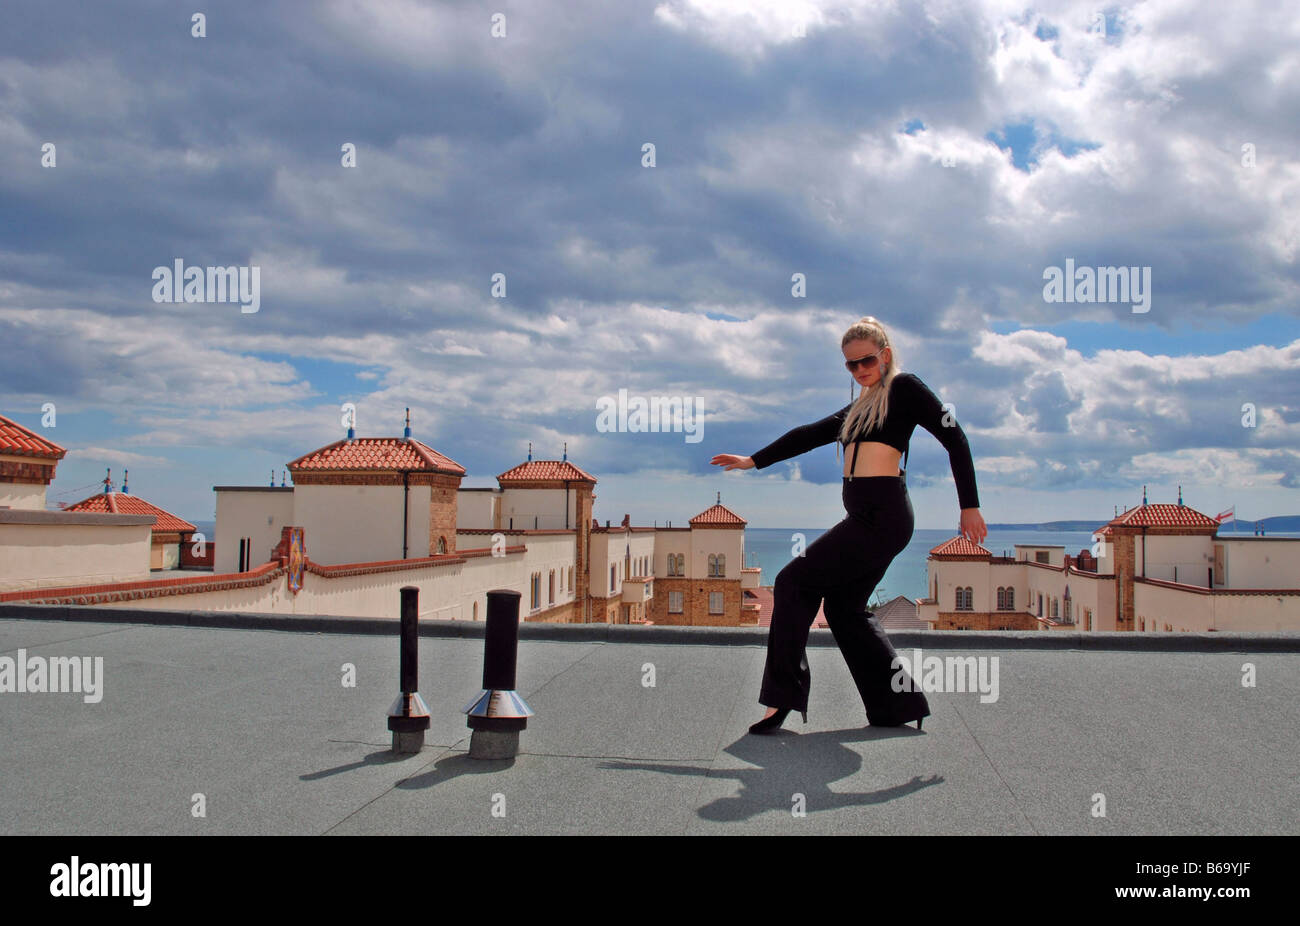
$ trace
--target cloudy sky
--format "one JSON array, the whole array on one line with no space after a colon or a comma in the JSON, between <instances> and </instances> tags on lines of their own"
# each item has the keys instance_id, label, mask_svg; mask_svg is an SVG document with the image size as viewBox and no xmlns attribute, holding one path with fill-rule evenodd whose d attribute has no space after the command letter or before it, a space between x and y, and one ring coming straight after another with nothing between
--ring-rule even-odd
<instances>
[{"instance_id":1,"label":"cloudy sky","mask_svg":"<svg viewBox=\"0 0 1300 926\"><path fill-rule=\"evenodd\" d=\"M841 516L839 468L832 445L762 471L724 473L708 462L715 453L751 454L793 426L821 418L850 401L839 338L860 315L876 315L893 331L900 363L952 404L973 448L987 522L1110 517L1115 507L1176 498L1211 515L1235 503L1239 518L1300 513L1300 18L1283 3L1146 2L1125 5L747 0L203 3L203 30L174 2L59 3L10 0L0 41L0 413L38 430L46 402L57 410L49 438L68 448L48 500L74 502L129 466L131 491L192 520L213 518L215 484L264 484L291 459L345 436L340 405L354 402L359 436L400 436L407 405L416 436L468 468L467 486L485 486L524 458L568 458L597 477L597 518L681 524L720 497L755 527L827 527ZM606 433L597 427L598 400L627 395L700 398L704 411L698 444L681 433ZM154 268L184 265L259 268L259 311L231 302L155 302ZM1043 273L1071 266L1150 268L1149 303L1048 301ZM956 528L959 507L945 451L918 427L908 476L919 527Z\"/></svg>"}]
</instances>

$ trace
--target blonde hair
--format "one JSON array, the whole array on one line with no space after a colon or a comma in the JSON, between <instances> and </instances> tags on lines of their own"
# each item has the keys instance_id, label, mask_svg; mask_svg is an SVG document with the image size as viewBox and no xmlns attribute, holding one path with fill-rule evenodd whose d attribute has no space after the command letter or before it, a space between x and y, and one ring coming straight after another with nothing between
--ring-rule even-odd
<instances>
[{"instance_id":1,"label":"blonde hair","mask_svg":"<svg viewBox=\"0 0 1300 926\"><path fill-rule=\"evenodd\" d=\"M856 340L866 340L874 342L879 353L890 348L891 359L886 367L881 359L881 379L873 386L862 389L851 406L838 435L841 441L861 431L867 432L886 420L888 413L890 387L894 378L900 370L898 354L883 324L873 316L864 316L847 330L841 340L841 348ZM840 447L837 442L837 460Z\"/></svg>"}]
</instances>

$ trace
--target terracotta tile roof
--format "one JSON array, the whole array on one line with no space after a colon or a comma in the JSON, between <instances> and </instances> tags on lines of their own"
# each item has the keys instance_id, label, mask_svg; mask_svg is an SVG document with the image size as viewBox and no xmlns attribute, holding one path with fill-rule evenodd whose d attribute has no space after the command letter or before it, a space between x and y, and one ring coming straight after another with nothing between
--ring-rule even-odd
<instances>
[{"instance_id":1,"label":"terracotta tile roof","mask_svg":"<svg viewBox=\"0 0 1300 926\"><path fill-rule=\"evenodd\" d=\"M51 459L62 459L66 453L65 449L3 415L0 415L0 452L17 455Z\"/></svg>"},{"instance_id":2,"label":"terracotta tile roof","mask_svg":"<svg viewBox=\"0 0 1300 926\"><path fill-rule=\"evenodd\" d=\"M747 524L745 520L721 504L717 503L689 520L689 524L693 526L702 526L712 524Z\"/></svg>"},{"instance_id":3,"label":"terracotta tile roof","mask_svg":"<svg viewBox=\"0 0 1300 926\"><path fill-rule=\"evenodd\" d=\"M927 630L929 625L917 616L916 603L903 595L899 595L876 607L873 612L882 627L887 630Z\"/></svg>"},{"instance_id":4,"label":"terracotta tile roof","mask_svg":"<svg viewBox=\"0 0 1300 926\"><path fill-rule=\"evenodd\" d=\"M544 460L532 460L520 464L497 476L499 482L522 480L534 481L543 480L549 481L562 480L597 482L595 478L568 461Z\"/></svg>"},{"instance_id":5,"label":"terracotta tile roof","mask_svg":"<svg viewBox=\"0 0 1300 926\"><path fill-rule=\"evenodd\" d=\"M155 515L157 520L152 529L152 533L191 532L197 531L196 526L158 507L135 495L117 492L109 492L92 496L62 510L70 512L74 511L104 513Z\"/></svg>"},{"instance_id":6,"label":"terracotta tile roof","mask_svg":"<svg viewBox=\"0 0 1300 926\"><path fill-rule=\"evenodd\" d=\"M1162 526L1216 527L1220 524L1212 518L1188 506L1168 503L1156 503L1137 506L1112 519L1107 525L1142 526Z\"/></svg>"},{"instance_id":7,"label":"terracotta tile roof","mask_svg":"<svg viewBox=\"0 0 1300 926\"><path fill-rule=\"evenodd\" d=\"M390 438L356 438L350 441L343 439L304 455L288 463L287 467L291 473L301 471L353 471L362 470L392 472L401 470L432 471L463 475L467 472L464 467L416 439Z\"/></svg>"},{"instance_id":8,"label":"terracotta tile roof","mask_svg":"<svg viewBox=\"0 0 1300 926\"><path fill-rule=\"evenodd\" d=\"M1099 536L1105 536L1112 533L1109 523L1094 531L1093 534Z\"/></svg>"},{"instance_id":9,"label":"terracotta tile roof","mask_svg":"<svg viewBox=\"0 0 1300 926\"><path fill-rule=\"evenodd\" d=\"M931 556L970 557L992 557L992 552L978 544L974 543L963 537L959 536L942 543L929 551Z\"/></svg>"}]
</instances>

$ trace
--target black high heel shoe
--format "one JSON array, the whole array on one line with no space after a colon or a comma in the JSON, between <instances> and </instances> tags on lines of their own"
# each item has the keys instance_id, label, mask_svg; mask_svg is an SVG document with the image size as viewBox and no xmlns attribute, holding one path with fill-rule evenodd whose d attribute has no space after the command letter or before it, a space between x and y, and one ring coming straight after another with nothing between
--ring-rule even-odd
<instances>
[{"instance_id":1,"label":"black high heel shoe","mask_svg":"<svg viewBox=\"0 0 1300 926\"><path fill-rule=\"evenodd\" d=\"M791 709L779 709L773 714L754 724L749 727L749 733L759 734L771 732L779 728L789 714ZM800 711L804 724L808 723L806 711Z\"/></svg>"}]
</instances>

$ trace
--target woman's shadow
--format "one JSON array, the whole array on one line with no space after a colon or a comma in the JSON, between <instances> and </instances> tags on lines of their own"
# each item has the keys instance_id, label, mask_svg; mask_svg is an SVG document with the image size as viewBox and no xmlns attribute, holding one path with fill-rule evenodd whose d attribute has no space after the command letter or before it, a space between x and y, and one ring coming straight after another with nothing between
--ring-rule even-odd
<instances>
[{"instance_id":1,"label":"woman's shadow","mask_svg":"<svg viewBox=\"0 0 1300 926\"><path fill-rule=\"evenodd\" d=\"M768 735L744 735L722 751L756 767L740 769L710 769L653 762L609 761L599 763L598 768L632 769L717 779L733 778L740 783L739 793L715 799L697 810L702 819L720 822L736 822L774 810L788 812L800 806L797 795L802 795L802 808L806 813L875 804L893 800L945 781L941 775L915 776L903 783L864 792L831 791L829 784L860 772L863 762L862 755L845 744L850 742L879 740L909 735L906 728L869 728L858 731L834 730L800 735L784 730Z\"/></svg>"}]
</instances>

